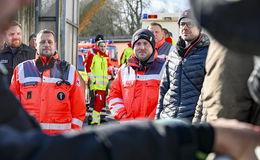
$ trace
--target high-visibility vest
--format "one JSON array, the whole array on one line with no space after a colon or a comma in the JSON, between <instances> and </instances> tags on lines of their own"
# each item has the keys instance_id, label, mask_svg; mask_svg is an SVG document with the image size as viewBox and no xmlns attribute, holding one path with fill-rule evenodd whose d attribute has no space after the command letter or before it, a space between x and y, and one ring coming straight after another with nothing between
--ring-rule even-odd
<instances>
[{"instance_id":1,"label":"high-visibility vest","mask_svg":"<svg viewBox=\"0 0 260 160\"><path fill-rule=\"evenodd\" d=\"M134 52L132 48L129 47L125 49L122 56L121 63L120 62L121 65L125 63L126 63L129 58Z\"/></svg>"},{"instance_id":2,"label":"high-visibility vest","mask_svg":"<svg viewBox=\"0 0 260 160\"><path fill-rule=\"evenodd\" d=\"M92 63L90 69L91 69L91 73L90 77L91 81L90 90L106 90L106 89L108 82L108 57L101 56L98 52L93 58Z\"/></svg>"}]
</instances>

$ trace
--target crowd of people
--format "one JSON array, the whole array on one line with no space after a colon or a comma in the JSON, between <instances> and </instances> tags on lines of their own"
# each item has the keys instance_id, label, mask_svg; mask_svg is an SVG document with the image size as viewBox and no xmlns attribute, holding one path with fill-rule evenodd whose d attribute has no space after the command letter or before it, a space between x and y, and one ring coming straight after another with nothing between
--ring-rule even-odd
<instances>
[{"instance_id":1,"label":"crowd of people","mask_svg":"<svg viewBox=\"0 0 260 160\"><path fill-rule=\"evenodd\" d=\"M110 91L106 97L108 83L113 73L109 61L109 54L106 49L106 43L103 36L97 36L94 51L89 53L84 62L89 79L87 84L91 94L91 104L93 108L91 122L95 127L82 128L86 115L86 104L84 94L84 88L76 68L67 62L59 59L56 47L55 32L43 28L39 33L30 36L30 46L25 45L22 41L22 26L16 21L12 21L12 16L21 4L26 4L31 1L9 0L0 0L10 6L5 10L0 10L1 31L0 36L2 46L0 52L0 92L5 94L0 94L0 154L0 159L130 159L149 159L204 160L211 151L221 155L227 155L236 160L258 160L255 150L260 144L259 76L259 59L255 58L255 68L253 62L253 55L259 54L258 48L249 50L249 55L243 55L245 50L238 50L234 44L240 44L240 39L230 42L225 41L222 36L223 30L219 30L218 35L215 28L205 22L211 14L216 22L220 20L217 15L219 6L223 7L222 12L229 13L244 5L254 8L260 3L255 0L250 2L240 3L239 1L222 3L218 1L190 1L193 9L185 10L178 19L180 37L175 45L166 41L166 30L158 23L151 23L147 29L139 29L133 34L130 46L132 50L124 56L124 61L110 87ZM100 113L106 102L114 119L121 122L101 126ZM212 7L212 12L202 12L200 7L206 4ZM251 26L255 22L247 20L247 25ZM203 31L203 26L211 36ZM236 69L244 63L241 70ZM253 37L258 42L260 38ZM12 148L12 152L5 149ZM234 119L229 120L220 118Z\"/></svg>"}]
</instances>

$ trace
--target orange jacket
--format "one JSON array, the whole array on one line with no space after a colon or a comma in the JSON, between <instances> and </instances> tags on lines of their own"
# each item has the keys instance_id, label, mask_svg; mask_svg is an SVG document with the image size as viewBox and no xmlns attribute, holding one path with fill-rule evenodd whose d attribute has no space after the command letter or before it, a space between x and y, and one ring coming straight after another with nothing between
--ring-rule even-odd
<instances>
[{"instance_id":1,"label":"orange jacket","mask_svg":"<svg viewBox=\"0 0 260 160\"><path fill-rule=\"evenodd\" d=\"M143 118L154 119L158 100L160 81L162 77L162 73L164 69L164 60L159 58L155 58L145 67L143 71L140 71L141 66L137 65L139 64L134 55L132 55L128 61L127 65L125 64L120 68L116 78L113 82L111 87L109 96L107 100L109 105L110 110L115 119L118 119L122 121L126 120L137 119Z\"/></svg>"},{"instance_id":2,"label":"orange jacket","mask_svg":"<svg viewBox=\"0 0 260 160\"><path fill-rule=\"evenodd\" d=\"M19 98L25 109L27 111L38 120L43 130L48 134L56 134L71 130L72 129L81 129L85 116L86 112L84 93L82 89L78 73L75 67L67 63L66 68L63 75L60 65L62 61L52 58L54 61L53 65L51 69L44 70L41 74L36 66L36 60L32 60L26 61L20 64L15 68L10 88L18 98ZM46 57L39 57L43 65L44 64L49 64L50 60L46 62ZM63 84L57 85L56 83L61 81L63 79L70 83L68 84Z\"/></svg>"}]
</instances>

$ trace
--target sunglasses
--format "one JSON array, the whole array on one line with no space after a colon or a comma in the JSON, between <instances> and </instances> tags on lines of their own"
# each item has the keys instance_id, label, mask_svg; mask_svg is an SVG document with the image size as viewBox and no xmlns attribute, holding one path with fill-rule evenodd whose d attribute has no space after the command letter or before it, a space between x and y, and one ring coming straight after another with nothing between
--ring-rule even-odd
<instances>
[{"instance_id":1,"label":"sunglasses","mask_svg":"<svg viewBox=\"0 0 260 160\"><path fill-rule=\"evenodd\" d=\"M180 22L180 26L181 28L185 27L185 25L189 28L191 28L195 26L195 23L192 21L188 21L190 22Z\"/></svg>"}]
</instances>

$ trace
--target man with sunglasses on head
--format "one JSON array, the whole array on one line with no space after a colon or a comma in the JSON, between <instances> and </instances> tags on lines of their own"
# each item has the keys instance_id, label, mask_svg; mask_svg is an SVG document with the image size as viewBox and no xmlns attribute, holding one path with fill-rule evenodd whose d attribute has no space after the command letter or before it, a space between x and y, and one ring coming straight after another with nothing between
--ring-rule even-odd
<instances>
[{"instance_id":1,"label":"man with sunglasses on head","mask_svg":"<svg viewBox=\"0 0 260 160\"><path fill-rule=\"evenodd\" d=\"M156 119L182 118L186 118L192 120L197 102L200 95L205 73L205 62L207 54L210 41L207 35L201 33L201 28L195 24L191 14L191 10L185 10L178 20L180 36L176 46L176 50L175 50L169 54L169 58L166 64L166 69L161 83L159 100L157 108Z\"/></svg>"}]
</instances>

